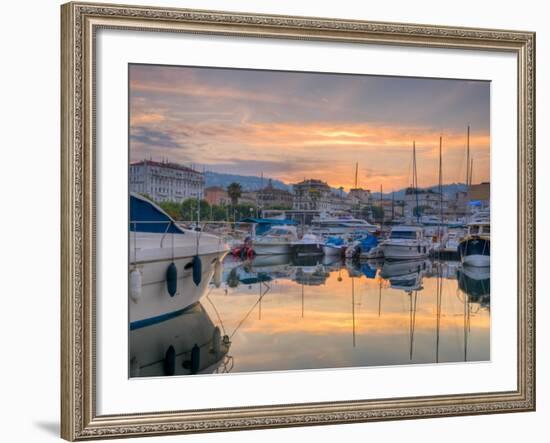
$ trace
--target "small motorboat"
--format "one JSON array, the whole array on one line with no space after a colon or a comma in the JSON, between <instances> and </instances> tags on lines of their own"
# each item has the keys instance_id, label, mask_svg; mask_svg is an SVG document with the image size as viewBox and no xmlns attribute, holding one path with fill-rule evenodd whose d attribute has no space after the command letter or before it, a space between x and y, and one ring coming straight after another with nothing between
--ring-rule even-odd
<instances>
[{"instance_id":1,"label":"small motorboat","mask_svg":"<svg viewBox=\"0 0 550 443\"><path fill-rule=\"evenodd\" d=\"M324 255L329 256L342 256L345 252L346 247L347 247L345 242L343 238L338 236L333 236L327 238L323 246L323 251Z\"/></svg>"},{"instance_id":2,"label":"small motorboat","mask_svg":"<svg viewBox=\"0 0 550 443\"><path fill-rule=\"evenodd\" d=\"M460 257L460 261L465 265L482 267L486 267L490 266L490 221L476 221L468 224L468 235L458 244L458 253Z\"/></svg>"},{"instance_id":3,"label":"small motorboat","mask_svg":"<svg viewBox=\"0 0 550 443\"><path fill-rule=\"evenodd\" d=\"M257 255L282 254L291 254L291 243L297 240L296 226L284 225L280 226L274 226L262 235L255 238L251 243L253 251Z\"/></svg>"},{"instance_id":4,"label":"small motorboat","mask_svg":"<svg viewBox=\"0 0 550 443\"><path fill-rule=\"evenodd\" d=\"M295 241L291 242L291 253L297 256L322 255L323 253L323 243L322 239L314 234L310 233L307 233L303 235L302 239Z\"/></svg>"},{"instance_id":5,"label":"small motorboat","mask_svg":"<svg viewBox=\"0 0 550 443\"><path fill-rule=\"evenodd\" d=\"M365 236L356 240L349 245L345 251L345 257L349 259L359 259L357 258L372 259L384 257L382 251L378 243L378 238L371 234Z\"/></svg>"}]
</instances>

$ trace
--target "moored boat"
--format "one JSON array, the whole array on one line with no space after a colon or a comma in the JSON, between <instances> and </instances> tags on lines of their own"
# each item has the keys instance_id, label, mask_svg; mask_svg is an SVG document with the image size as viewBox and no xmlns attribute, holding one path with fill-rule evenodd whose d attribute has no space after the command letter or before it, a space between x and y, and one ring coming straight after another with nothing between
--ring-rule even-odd
<instances>
[{"instance_id":1,"label":"moored boat","mask_svg":"<svg viewBox=\"0 0 550 443\"><path fill-rule=\"evenodd\" d=\"M324 255L329 256L342 256L344 253L346 248L346 244L343 238L338 236L331 236L326 239L322 247Z\"/></svg>"},{"instance_id":2,"label":"moored boat","mask_svg":"<svg viewBox=\"0 0 550 443\"><path fill-rule=\"evenodd\" d=\"M415 225L401 225L392 227L389 238L382 243L382 248L385 259L392 260L410 260L423 258L428 256L430 252L430 242L425 238L423 228Z\"/></svg>"},{"instance_id":3,"label":"moored boat","mask_svg":"<svg viewBox=\"0 0 550 443\"><path fill-rule=\"evenodd\" d=\"M159 207L149 200L133 192L130 196L129 279L129 307L130 329L136 329L168 319L181 313L187 308L197 302L204 294L219 262L223 259L228 251L228 247L221 238L203 232L184 229Z\"/></svg>"},{"instance_id":4,"label":"moored boat","mask_svg":"<svg viewBox=\"0 0 550 443\"><path fill-rule=\"evenodd\" d=\"M379 230L378 226L372 224L365 220L356 218L349 215L341 215L333 216L325 214L321 214L321 216L313 219L311 224L313 232L316 234L324 236L343 236L355 233L373 233Z\"/></svg>"},{"instance_id":5,"label":"moored boat","mask_svg":"<svg viewBox=\"0 0 550 443\"><path fill-rule=\"evenodd\" d=\"M345 257L349 259L357 259L359 258L368 259L372 258L373 259L382 257L382 252L379 245L377 237L371 234L369 234L352 242L346 249L345 253Z\"/></svg>"},{"instance_id":6,"label":"moored boat","mask_svg":"<svg viewBox=\"0 0 550 443\"><path fill-rule=\"evenodd\" d=\"M322 255L323 253L323 242L321 238L315 235L310 233L306 233L300 240L296 240L291 243L291 251L293 255L299 256Z\"/></svg>"},{"instance_id":7,"label":"moored boat","mask_svg":"<svg viewBox=\"0 0 550 443\"><path fill-rule=\"evenodd\" d=\"M291 243L297 240L296 226L288 226L282 225L280 226L274 226L262 235L257 237L251 242L253 250L256 255L283 254L291 254Z\"/></svg>"},{"instance_id":8,"label":"moored boat","mask_svg":"<svg viewBox=\"0 0 550 443\"><path fill-rule=\"evenodd\" d=\"M485 267L490 266L490 221L476 221L468 224L468 233L466 237L459 242L458 251L461 263L471 266Z\"/></svg>"}]
</instances>

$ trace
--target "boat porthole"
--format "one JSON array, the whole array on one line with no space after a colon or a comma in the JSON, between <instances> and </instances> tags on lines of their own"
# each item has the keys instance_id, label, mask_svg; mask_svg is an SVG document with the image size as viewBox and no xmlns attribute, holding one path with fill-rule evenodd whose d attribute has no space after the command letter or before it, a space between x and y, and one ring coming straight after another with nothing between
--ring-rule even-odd
<instances>
[{"instance_id":1,"label":"boat porthole","mask_svg":"<svg viewBox=\"0 0 550 443\"><path fill-rule=\"evenodd\" d=\"M192 261L188 262L184 267L184 270L188 270L193 267L193 262Z\"/></svg>"}]
</instances>

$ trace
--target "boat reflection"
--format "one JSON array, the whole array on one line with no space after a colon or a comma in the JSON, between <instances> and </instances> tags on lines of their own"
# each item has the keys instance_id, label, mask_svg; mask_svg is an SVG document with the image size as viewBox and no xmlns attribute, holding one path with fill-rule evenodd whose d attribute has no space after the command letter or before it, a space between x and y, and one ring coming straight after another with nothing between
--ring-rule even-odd
<instances>
[{"instance_id":1,"label":"boat reflection","mask_svg":"<svg viewBox=\"0 0 550 443\"><path fill-rule=\"evenodd\" d=\"M389 280L391 288L402 290L406 292L418 291L423 289L422 285L422 281L431 268L431 262L428 260L413 260L409 261L399 261L385 262L382 266L380 274L381 278Z\"/></svg>"},{"instance_id":2,"label":"boat reflection","mask_svg":"<svg viewBox=\"0 0 550 443\"><path fill-rule=\"evenodd\" d=\"M488 309L490 308L490 267L477 267L462 265L457 269L456 273L459 287L463 292L467 294L469 302L473 303L477 303L482 307Z\"/></svg>"},{"instance_id":3,"label":"boat reflection","mask_svg":"<svg viewBox=\"0 0 550 443\"><path fill-rule=\"evenodd\" d=\"M220 327L214 325L207 312L199 302L180 314L162 322L136 329L130 331L130 377L148 377L229 372L233 366L232 358L228 354L231 344L229 337L221 333Z\"/></svg>"}]
</instances>

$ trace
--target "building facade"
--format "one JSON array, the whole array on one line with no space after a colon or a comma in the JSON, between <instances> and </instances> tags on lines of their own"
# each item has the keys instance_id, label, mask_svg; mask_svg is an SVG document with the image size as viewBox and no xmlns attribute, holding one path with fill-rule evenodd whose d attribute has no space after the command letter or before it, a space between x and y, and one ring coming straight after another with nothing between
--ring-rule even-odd
<instances>
[{"instance_id":1,"label":"building facade","mask_svg":"<svg viewBox=\"0 0 550 443\"><path fill-rule=\"evenodd\" d=\"M385 221L391 221L395 219L404 217L405 213L405 202L402 200L382 199L384 200L373 203L373 205L382 207Z\"/></svg>"},{"instance_id":2,"label":"building facade","mask_svg":"<svg viewBox=\"0 0 550 443\"><path fill-rule=\"evenodd\" d=\"M293 189L294 193L293 198L293 209L296 210L321 211L327 211L331 210L332 193L330 188L327 183L316 179L308 179L293 185Z\"/></svg>"},{"instance_id":3,"label":"building facade","mask_svg":"<svg viewBox=\"0 0 550 443\"><path fill-rule=\"evenodd\" d=\"M348 201L353 205L367 205L371 204L371 191L367 189L359 188L351 188L347 196Z\"/></svg>"},{"instance_id":4,"label":"building facade","mask_svg":"<svg viewBox=\"0 0 550 443\"><path fill-rule=\"evenodd\" d=\"M204 198L204 188L205 180L203 174L195 170L185 166L168 162L158 162L151 160L145 160L136 162L130 164L129 171L129 184L131 192L146 194L156 201L160 202L169 201L180 202L189 198Z\"/></svg>"},{"instance_id":5,"label":"building facade","mask_svg":"<svg viewBox=\"0 0 550 443\"><path fill-rule=\"evenodd\" d=\"M447 213L449 201L444 193L442 198L440 193L432 190L424 190L418 189L416 195L413 188L407 188L405 195L405 215L411 217L415 215L414 210L417 206L421 208L421 213L425 215L438 214L440 210L440 204L444 213Z\"/></svg>"},{"instance_id":6,"label":"building facade","mask_svg":"<svg viewBox=\"0 0 550 443\"><path fill-rule=\"evenodd\" d=\"M472 211L481 210L486 210L490 208L490 182L482 182L482 183L470 186L468 190L468 200L470 207Z\"/></svg>"},{"instance_id":7,"label":"building facade","mask_svg":"<svg viewBox=\"0 0 550 443\"><path fill-rule=\"evenodd\" d=\"M259 190L257 194L258 200L258 207L266 209L274 208L283 209L291 209L293 206L293 196L290 192L280 189L273 187L271 179L270 179L267 186Z\"/></svg>"},{"instance_id":8,"label":"building facade","mask_svg":"<svg viewBox=\"0 0 550 443\"><path fill-rule=\"evenodd\" d=\"M238 200L238 204L241 205L249 205L254 208L257 204L258 200L258 191L243 191L240 196Z\"/></svg>"},{"instance_id":9,"label":"building facade","mask_svg":"<svg viewBox=\"0 0 550 443\"><path fill-rule=\"evenodd\" d=\"M213 187L208 187L204 189L204 199L211 205L228 205L232 202L226 190L219 186L211 186Z\"/></svg>"}]
</instances>

